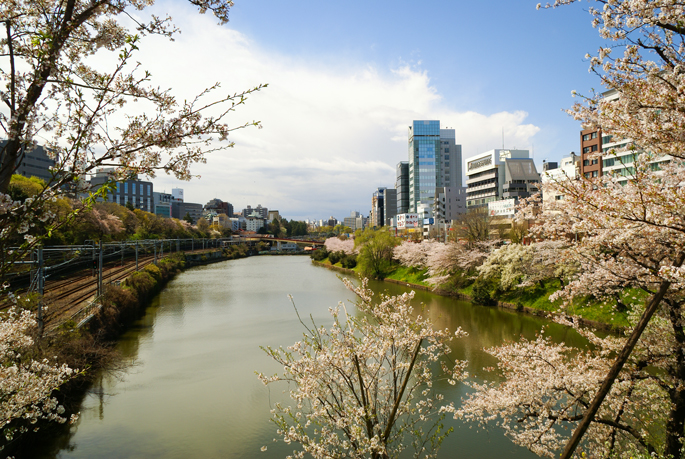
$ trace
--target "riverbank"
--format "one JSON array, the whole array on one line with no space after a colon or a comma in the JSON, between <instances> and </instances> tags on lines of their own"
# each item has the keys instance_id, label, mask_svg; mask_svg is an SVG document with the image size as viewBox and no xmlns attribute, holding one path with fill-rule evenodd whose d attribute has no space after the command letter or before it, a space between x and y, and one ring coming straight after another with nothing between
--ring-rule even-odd
<instances>
[{"instance_id":1,"label":"riverbank","mask_svg":"<svg viewBox=\"0 0 685 459\"><path fill-rule=\"evenodd\" d=\"M526 292L518 292L527 294L521 294L516 303L494 299L491 305L500 308L538 317L551 318L561 312L558 307L549 301L548 297L554 291L548 291L551 287L546 290L539 291L535 294L530 294L530 290ZM438 295L473 302L473 297L471 293L471 286L455 291L436 288L424 282L412 282L406 279L418 279L425 278L425 273L421 270L409 269L401 266L381 281L397 284L417 290L428 291ZM623 331L626 326L622 323L614 323L591 319L583 316L583 312L593 314L604 305L591 304L581 308L574 308L575 319L583 326L616 333ZM350 275L359 276L358 270L344 268L340 266L333 265L326 259L322 261L311 260L312 264ZM507 299L515 296L517 292L509 292Z\"/></svg>"},{"instance_id":2,"label":"riverbank","mask_svg":"<svg viewBox=\"0 0 685 459\"><path fill-rule=\"evenodd\" d=\"M81 370L80 374L61 386L53 394L66 409L66 417L79 411L79 407L97 372L104 368L117 367L117 354L114 350L114 346L121 335L129 329L131 324L145 313L152 299L179 273L191 267L206 265L223 261L248 257L249 251L246 246L234 246L226 249L212 250L198 254L175 253L158 260L157 265L151 264L132 274L120 284L109 284L105 286L105 292L101 299L101 306L96 314L80 328L74 319L63 323L58 328L39 339L35 352L53 361ZM60 430L68 427L53 423L39 422L40 429L38 433L30 432L5 445L1 453L21 457L23 452L43 431Z\"/></svg>"}]
</instances>

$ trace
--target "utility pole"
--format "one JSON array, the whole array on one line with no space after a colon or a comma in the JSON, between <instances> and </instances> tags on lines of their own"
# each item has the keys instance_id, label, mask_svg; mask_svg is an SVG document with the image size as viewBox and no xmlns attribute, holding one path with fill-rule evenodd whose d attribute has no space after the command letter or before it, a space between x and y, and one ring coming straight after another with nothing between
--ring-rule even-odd
<instances>
[{"instance_id":1,"label":"utility pole","mask_svg":"<svg viewBox=\"0 0 685 459\"><path fill-rule=\"evenodd\" d=\"M38 291L40 298L38 304L38 308L37 317L39 336L42 336L44 326L43 313L43 305L44 283L44 272L43 249L42 245L37 248L38 256L37 285Z\"/></svg>"},{"instance_id":2,"label":"utility pole","mask_svg":"<svg viewBox=\"0 0 685 459\"><path fill-rule=\"evenodd\" d=\"M98 297L103 294L103 243L101 239L99 242L99 252L98 275Z\"/></svg>"}]
</instances>

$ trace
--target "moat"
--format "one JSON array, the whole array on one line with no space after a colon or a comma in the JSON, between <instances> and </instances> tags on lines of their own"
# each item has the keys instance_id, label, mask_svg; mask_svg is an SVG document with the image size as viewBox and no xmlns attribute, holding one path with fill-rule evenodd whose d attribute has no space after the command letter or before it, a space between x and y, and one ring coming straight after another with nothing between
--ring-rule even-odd
<instances>
[{"instance_id":1,"label":"moat","mask_svg":"<svg viewBox=\"0 0 685 459\"><path fill-rule=\"evenodd\" d=\"M127 364L125 371L112 374L104 371L83 401L80 420L63 434L43 439L41 449L32 457L57 458L284 458L295 446L273 441L277 436L268 411L276 401L286 401L285 386L267 389L256 379L255 370L271 375L281 369L260 350L259 346L287 346L301 338L302 329L287 294L292 294L302 318L312 315L317 324L328 326L331 322L327 309L341 301L351 305L353 296L332 271L312 265L307 257L253 257L193 268L180 274L153 301L147 312L120 340L119 349ZM483 368L496 365L495 359L483 352L483 348L521 337L533 338L543 325L549 325L546 334L572 345L583 346L583 340L573 331L541 319L492 308L483 307L417 290L414 302L426 304L436 325L453 329L461 325L470 337L454 341L454 357L470 360L469 372L477 379L485 376ZM449 419L455 430L442 447L440 457L490 458L494 457L527 458L536 456L512 443L495 427L484 430ZM463 385L438 384L448 399L459 401L465 392ZM408 289L394 284L375 282L370 284L373 290L400 293Z\"/></svg>"}]
</instances>

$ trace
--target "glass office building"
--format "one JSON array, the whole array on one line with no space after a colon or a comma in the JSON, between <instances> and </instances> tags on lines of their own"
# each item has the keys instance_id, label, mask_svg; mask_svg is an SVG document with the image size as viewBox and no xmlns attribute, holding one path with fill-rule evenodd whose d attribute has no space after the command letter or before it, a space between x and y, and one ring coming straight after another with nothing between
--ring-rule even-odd
<instances>
[{"instance_id":1,"label":"glass office building","mask_svg":"<svg viewBox=\"0 0 685 459\"><path fill-rule=\"evenodd\" d=\"M441 181L440 141L440 120L415 120L409 128L409 213L416 213L418 203L433 204L435 189Z\"/></svg>"}]
</instances>

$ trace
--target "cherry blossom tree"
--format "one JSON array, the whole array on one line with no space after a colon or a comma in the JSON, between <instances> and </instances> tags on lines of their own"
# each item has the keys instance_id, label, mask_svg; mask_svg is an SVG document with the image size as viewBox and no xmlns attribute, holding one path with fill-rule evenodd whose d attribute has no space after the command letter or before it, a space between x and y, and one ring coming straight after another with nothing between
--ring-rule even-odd
<instances>
[{"instance_id":1,"label":"cherry blossom tree","mask_svg":"<svg viewBox=\"0 0 685 459\"><path fill-rule=\"evenodd\" d=\"M395 259L404 266L421 269L427 267L427 259L432 250L440 244L433 240L426 239L419 242L408 241L404 241L393 249L393 258Z\"/></svg>"},{"instance_id":2,"label":"cherry blossom tree","mask_svg":"<svg viewBox=\"0 0 685 459\"><path fill-rule=\"evenodd\" d=\"M415 458L434 458L442 441L452 429L445 430L440 422L446 413L454 410L453 405L444 401L443 396L433 390L434 365L440 361L443 373L451 385L464 376L465 362L447 363L444 357L450 354L449 341L465 334L460 328L454 334L448 330L435 330L428 318L414 313L410 304L414 292L393 296L380 295L376 300L365 279L359 288L344 279L345 284L359 297L356 307L362 314L349 313L344 304L330 310L334 323L329 329L318 327L307 328L302 340L286 348L264 348L266 353L285 368L282 375L267 376L258 374L263 383L289 382L293 406L277 405L271 412L279 434L286 443L299 443L302 449L293 451L293 457L301 458L308 454L315 458L347 457L356 458L397 458L411 444Z\"/></svg>"},{"instance_id":3,"label":"cherry blossom tree","mask_svg":"<svg viewBox=\"0 0 685 459\"><path fill-rule=\"evenodd\" d=\"M607 89L614 90L618 97L605 97L601 94L588 95L569 112L577 119L627 143L624 149L635 155L634 171L627 181L611 175L591 179L561 180L546 185L550 191L566 196L564 200L545 204L546 208L533 230L542 239L569 240L569 235L579 236L570 249L560 253L581 265L577 277L554 297L568 299L581 293L610 298L629 288L641 290L649 297L643 305L633 305L640 313L620 345L602 356L608 363L600 382L587 373L589 395L577 407L579 411L571 424L575 429L561 455L562 459L571 458L587 431L592 443L592 429L605 421L604 415L613 408L612 416L622 416L622 409L612 404L612 391L620 390L627 365L630 373L630 361L640 354L640 344L646 342L645 353L668 356L668 368L672 381L647 390L647 395L661 396L663 410L655 415L663 415L664 434L652 448L667 457L679 459L683 453L682 435L685 428L685 398L682 394L685 383L685 337L682 313L685 284L683 265L685 258L685 166L685 107L682 96L685 88L685 31L683 27L684 5L679 0L598 0L599 7L589 9L601 37L613 43L600 49L596 56L589 56L592 71L598 75ZM663 321L668 325L659 340L647 340L648 328ZM529 412L539 423L549 423L548 411ZM550 7L573 3L577 0L556 0ZM637 443L651 455L649 444ZM549 343L537 341L536 345L549 348Z\"/></svg>"},{"instance_id":4,"label":"cherry blossom tree","mask_svg":"<svg viewBox=\"0 0 685 459\"><path fill-rule=\"evenodd\" d=\"M0 388L0 429L6 442L14 439L17 435L25 432L39 420L48 420L63 423L68 420L64 415L64 409L51 395L54 390L78 373L65 365L60 365L46 359L38 360L29 357L33 344L30 334L36 327L35 315L29 311L14 308L0 314ZM4 448L3 441L0 441L0 450Z\"/></svg>"},{"instance_id":5,"label":"cherry blossom tree","mask_svg":"<svg viewBox=\"0 0 685 459\"><path fill-rule=\"evenodd\" d=\"M348 255L356 253L354 246L354 239L341 239L338 237L330 237L325 240L324 244L328 252L337 252L341 251Z\"/></svg>"},{"instance_id":6,"label":"cherry blossom tree","mask_svg":"<svg viewBox=\"0 0 685 459\"><path fill-rule=\"evenodd\" d=\"M493 251L477 269L480 275L487 279L494 279L499 283L503 290L509 290L515 287L524 287L538 284L543 288L546 280L557 279L561 287L565 285L567 277L571 276L576 270L577 264L569 259L564 260L563 253L569 246L569 242L554 240L545 240L528 245L516 244L505 245Z\"/></svg>"},{"instance_id":7,"label":"cherry blossom tree","mask_svg":"<svg viewBox=\"0 0 685 459\"><path fill-rule=\"evenodd\" d=\"M482 264L498 241L486 241L482 242L475 242L467 246L455 242L441 243L436 243L428 255L426 260L429 277L427 282L437 286L443 283L458 273L469 278L474 277L476 268Z\"/></svg>"},{"instance_id":8,"label":"cherry blossom tree","mask_svg":"<svg viewBox=\"0 0 685 459\"><path fill-rule=\"evenodd\" d=\"M457 411L457 418L483 423L497 422L514 442L540 455L555 458L567 440L566 429L577 424L612 364L611 356L620 351L625 340L611 335L600 339L590 330L575 328L592 343L592 348L584 353L562 343L555 343L542 332L533 340L522 339L487 351L499 360L497 376L504 380L500 384L467 382L474 390ZM683 430L668 430L668 417L671 403L679 396L676 389L681 383L676 363L677 357L672 352L674 341L668 321L659 317L649 325L632 355L621 371L612 389L586 434L580 457L667 457L665 436L677 442L683 442Z\"/></svg>"},{"instance_id":9,"label":"cherry blossom tree","mask_svg":"<svg viewBox=\"0 0 685 459\"><path fill-rule=\"evenodd\" d=\"M507 244L493 251L487 258L482 265L477 268L480 276L486 279L496 279L501 286L503 290L508 290L515 286L519 285L525 276L524 268L532 263L533 255L534 250L530 246L526 246L519 244Z\"/></svg>"}]
</instances>

